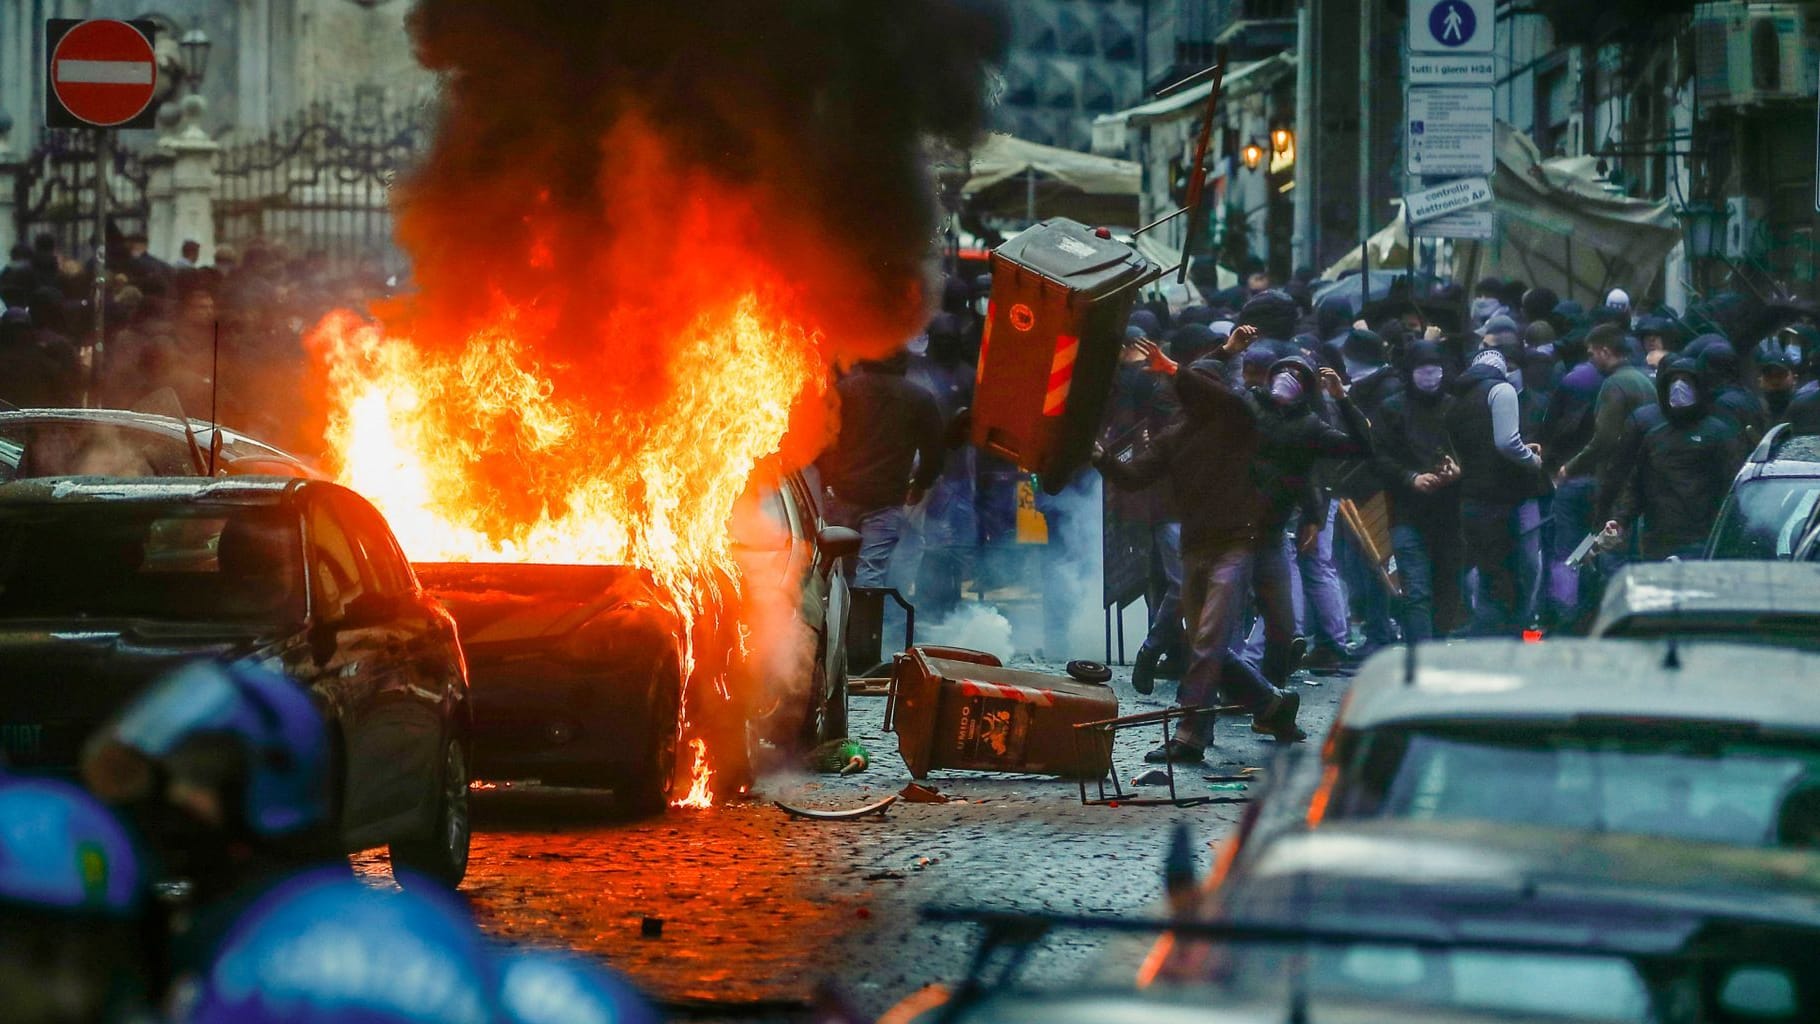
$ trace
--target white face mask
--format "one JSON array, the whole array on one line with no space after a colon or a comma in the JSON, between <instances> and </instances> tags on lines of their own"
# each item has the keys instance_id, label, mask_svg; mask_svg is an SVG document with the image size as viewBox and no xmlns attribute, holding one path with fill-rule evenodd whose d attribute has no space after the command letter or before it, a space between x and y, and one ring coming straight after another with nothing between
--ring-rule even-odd
<instances>
[{"instance_id":1,"label":"white face mask","mask_svg":"<svg viewBox=\"0 0 1820 1024\"><path fill-rule=\"evenodd\" d=\"M1678 379L1671 383L1668 394L1669 407L1676 409L1685 409L1694 406L1697 400L1696 392L1692 383L1685 379Z\"/></svg>"},{"instance_id":2,"label":"white face mask","mask_svg":"<svg viewBox=\"0 0 1820 1024\"><path fill-rule=\"evenodd\" d=\"M1278 404L1289 405L1298 400L1303 395L1303 387L1298 375L1289 371L1282 371L1272 377L1270 389L1271 396Z\"/></svg>"},{"instance_id":3,"label":"white face mask","mask_svg":"<svg viewBox=\"0 0 1820 1024\"><path fill-rule=\"evenodd\" d=\"M1431 393L1437 391L1441 386L1445 373L1445 368L1440 365L1422 365L1414 368L1412 372L1412 380L1416 388L1422 391Z\"/></svg>"}]
</instances>

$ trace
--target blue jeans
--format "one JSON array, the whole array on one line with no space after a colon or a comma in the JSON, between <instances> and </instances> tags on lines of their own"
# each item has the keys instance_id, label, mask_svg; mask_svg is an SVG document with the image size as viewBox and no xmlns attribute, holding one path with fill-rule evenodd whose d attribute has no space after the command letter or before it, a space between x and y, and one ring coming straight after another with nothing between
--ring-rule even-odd
<instances>
[{"instance_id":1,"label":"blue jeans","mask_svg":"<svg viewBox=\"0 0 1820 1024\"><path fill-rule=\"evenodd\" d=\"M1586 598L1596 591L1595 587L1582 585L1582 570L1566 566L1566 559L1593 528L1593 506L1597 483L1593 476L1582 476L1568 479L1556 488L1552 509L1553 533L1550 549L1550 570L1547 606L1556 624L1567 625L1580 621L1590 606Z\"/></svg>"},{"instance_id":2,"label":"blue jeans","mask_svg":"<svg viewBox=\"0 0 1820 1024\"><path fill-rule=\"evenodd\" d=\"M1238 705L1263 710L1278 692L1256 673L1237 661L1231 653L1255 556L1244 546L1223 552L1184 554L1183 607L1187 614L1189 661L1177 692L1179 706ZM1196 714L1179 719L1173 738L1202 750L1211 739L1214 715Z\"/></svg>"},{"instance_id":3,"label":"blue jeans","mask_svg":"<svg viewBox=\"0 0 1820 1024\"><path fill-rule=\"evenodd\" d=\"M1337 501L1329 500L1327 504L1325 519L1312 551L1296 554L1307 614L1297 622L1306 622L1311 643L1322 643L1338 649L1347 648L1350 637L1350 619L1347 587L1343 585L1335 557Z\"/></svg>"},{"instance_id":4,"label":"blue jeans","mask_svg":"<svg viewBox=\"0 0 1820 1024\"><path fill-rule=\"evenodd\" d=\"M850 581L856 587L884 587L889 585L887 581L893 554L904 532L906 521L906 512L902 505L868 509L846 503L830 494L826 511L828 522L856 530L862 537L860 553L850 573Z\"/></svg>"},{"instance_id":5,"label":"blue jeans","mask_svg":"<svg viewBox=\"0 0 1820 1024\"><path fill-rule=\"evenodd\" d=\"M1184 632L1182 593L1184 569L1181 547L1181 524L1177 522L1156 523L1152 529L1153 543L1166 585L1154 611L1143 646L1166 654L1182 640Z\"/></svg>"}]
</instances>

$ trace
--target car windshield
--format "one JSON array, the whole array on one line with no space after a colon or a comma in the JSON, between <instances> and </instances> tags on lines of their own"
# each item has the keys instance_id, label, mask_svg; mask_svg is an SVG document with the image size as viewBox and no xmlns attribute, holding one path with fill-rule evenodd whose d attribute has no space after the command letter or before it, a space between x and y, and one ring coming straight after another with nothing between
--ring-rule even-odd
<instances>
[{"instance_id":1,"label":"car windshield","mask_svg":"<svg viewBox=\"0 0 1820 1024\"><path fill-rule=\"evenodd\" d=\"M301 542L294 516L284 510L218 505L100 502L0 509L0 619L145 619L179 622L289 622L303 618Z\"/></svg>"},{"instance_id":2,"label":"car windshield","mask_svg":"<svg viewBox=\"0 0 1820 1024\"><path fill-rule=\"evenodd\" d=\"M197 470L187 441L179 437L105 423L77 421L55 421L0 424L0 481L66 475L99 475L119 477L192 476Z\"/></svg>"},{"instance_id":3,"label":"car windshield","mask_svg":"<svg viewBox=\"0 0 1820 1024\"><path fill-rule=\"evenodd\" d=\"M1762 478L1742 484L1733 492L1716 527L1712 555L1715 559L1767 560L1790 557L1800 538L1800 531L1820 496L1820 478Z\"/></svg>"},{"instance_id":4,"label":"car windshield","mask_svg":"<svg viewBox=\"0 0 1820 1024\"><path fill-rule=\"evenodd\" d=\"M1616 638L1659 638L1668 637L1812 651L1820 651L1820 616L1783 616L1765 617L1746 622L1703 622L1678 619L1671 615L1645 615L1626 620L1604 634Z\"/></svg>"},{"instance_id":5,"label":"car windshield","mask_svg":"<svg viewBox=\"0 0 1820 1024\"><path fill-rule=\"evenodd\" d=\"M1709 729L1695 726L1676 735L1626 736L1502 729L1497 732L1389 732L1368 737L1362 769L1338 804L1341 816L1476 820L1648 835L1752 847L1784 845L1820 849L1820 744L1809 746L1692 737Z\"/></svg>"},{"instance_id":6,"label":"car windshield","mask_svg":"<svg viewBox=\"0 0 1820 1024\"><path fill-rule=\"evenodd\" d=\"M1424 949L1388 944L1366 944L1328 948L1246 943L1221 947L1206 960L1217 994L1209 1002L1225 999L1289 1006L1292 990L1298 989L1318 1021L1322 1010L1368 1006L1382 1014L1394 1007L1409 1014L1360 1019L1430 1019L1589 1021L1637 1024L1656 1021L1650 987L1634 963L1622 957L1476 949Z\"/></svg>"}]
</instances>

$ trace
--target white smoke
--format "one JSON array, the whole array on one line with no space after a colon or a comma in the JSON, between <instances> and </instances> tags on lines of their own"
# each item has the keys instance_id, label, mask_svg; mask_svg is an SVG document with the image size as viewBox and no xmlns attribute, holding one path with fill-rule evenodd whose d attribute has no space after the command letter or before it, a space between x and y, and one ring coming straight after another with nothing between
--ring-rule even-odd
<instances>
[{"instance_id":1,"label":"white smoke","mask_svg":"<svg viewBox=\"0 0 1820 1024\"><path fill-rule=\"evenodd\" d=\"M955 609L950 615L928 627L919 642L982 651L995 655L1003 662L1009 662L1016 652L1011 621L995 606L976 602L965 602Z\"/></svg>"}]
</instances>

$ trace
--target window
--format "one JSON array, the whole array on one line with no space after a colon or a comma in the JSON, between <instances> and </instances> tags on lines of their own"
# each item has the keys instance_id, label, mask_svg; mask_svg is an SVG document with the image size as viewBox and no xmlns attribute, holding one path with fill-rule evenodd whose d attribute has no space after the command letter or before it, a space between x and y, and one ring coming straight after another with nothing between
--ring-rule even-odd
<instances>
[{"instance_id":1,"label":"window","mask_svg":"<svg viewBox=\"0 0 1820 1024\"><path fill-rule=\"evenodd\" d=\"M1820 478L1764 478L1744 483L1737 487L1721 512L1713 543L1711 557L1718 559L1772 560L1789 558L1800 537L1799 533L1820 498Z\"/></svg>"},{"instance_id":2,"label":"window","mask_svg":"<svg viewBox=\"0 0 1820 1024\"><path fill-rule=\"evenodd\" d=\"M1751 847L1786 845L1813 847L1820 833L1820 748L1710 738L1711 725L1691 723L1670 733L1641 732L1623 735L1523 730L1505 726L1495 734L1470 730L1382 733L1371 737L1359 774L1345 783L1349 791L1339 803L1350 817L1372 816L1421 820L1469 820L1658 836Z\"/></svg>"},{"instance_id":3,"label":"window","mask_svg":"<svg viewBox=\"0 0 1820 1024\"><path fill-rule=\"evenodd\" d=\"M376 510L359 498L339 495L333 504L368 569L377 592L390 597L408 595L416 590L415 580L386 523Z\"/></svg>"},{"instance_id":4,"label":"window","mask_svg":"<svg viewBox=\"0 0 1820 1024\"><path fill-rule=\"evenodd\" d=\"M0 514L0 618L140 620L209 623L234 622L291 623L302 619L301 540L294 515L283 509L179 503L98 502L89 504L9 508Z\"/></svg>"},{"instance_id":5,"label":"window","mask_svg":"<svg viewBox=\"0 0 1820 1024\"><path fill-rule=\"evenodd\" d=\"M318 500L311 505L309 524L309 559L312 600L318 621L333 621L342 618L348 605L370 589L372 582L357 548L332 511L332 506L326 500Z\"/></svg>"}]
</instances>

